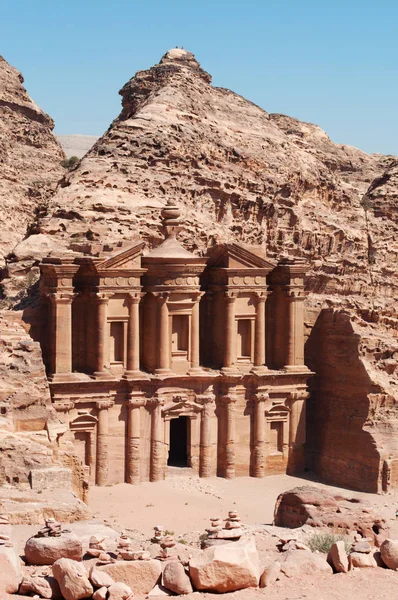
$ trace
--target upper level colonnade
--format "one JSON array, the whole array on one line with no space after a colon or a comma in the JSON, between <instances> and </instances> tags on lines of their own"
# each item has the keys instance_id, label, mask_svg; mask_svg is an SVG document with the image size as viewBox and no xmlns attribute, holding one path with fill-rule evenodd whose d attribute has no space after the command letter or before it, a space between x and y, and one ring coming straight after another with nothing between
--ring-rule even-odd
<instances>
[{"instance_id":1,"label":"upper level colonnade","mask_svg":"<svg viewBox=\"0 0 398 600\"><path fill-rule=\"evenodd\" d=\"M169 203L161 212L165 241L145 255L144 243L140 241L111 253L103 253L96 256L74 253L52 254L42 261L40 287L42 314L42 348L49 376L54 381L68 381L84 374L93 379L125 378L138 379L153 376L196 376L211 368L227 376L239 373L265 374L269 370L304 371L304 289L305 265L301 259L283 259L276 261L263 257L258 250L238 243L220 244L209 249L204 258L187 251L176 238L181 227L178 208Z\"/></svg>"}]
</instances>

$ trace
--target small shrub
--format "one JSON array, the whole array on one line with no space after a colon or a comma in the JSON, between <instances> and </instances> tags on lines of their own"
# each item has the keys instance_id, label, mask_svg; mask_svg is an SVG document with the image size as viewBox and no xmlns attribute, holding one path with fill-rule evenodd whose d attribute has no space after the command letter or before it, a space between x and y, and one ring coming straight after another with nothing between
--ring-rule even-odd
<instances>
[{"instance_id":1,"label":"small shrub","mask_svg":"<svg viewBox=\"0 0 398 600\"><path fill-rule=\"evenodd\" d=\"M183 539L178 539L178 543L185 545L188 545L189 543L186 539L182 538Z\"/></svg>"},{"instance_id":2,"label":"small shrub","mask_svg":"<svg viewBox=\"0 0 398 600\"><path fill-rule=\"evenodd\" d=\"M318 551L322 553L327 554L334 543L338 541L344 541L345 549L348 555L351 548L351 543L345 535L333 533L318 533L309 536L306 541L306 542L309 547L313 552Z\"/></svg>"},{"instance_id":3,"label":"small shrub","mask_svg":"<svg viewBox=\"0 0 398 600\"><path fill-rule=\"evenodd\" d=\"M70 170L72 169L79 163L80 159L76 156L72 156L72 157L66 159L61 162L63 163L61 163L63 167Z\"/></svg>"},{"instance_id":4,"label":"small shrub","mask_svg":"<svg viewBox=\"0 0 398 600\"><path fill-rule=\"evenodd\" d=\"M169 531L171 530L166 529L163 534L166 535L172 536L174 535L174 531Z\"/></svg>"}]
</instances>

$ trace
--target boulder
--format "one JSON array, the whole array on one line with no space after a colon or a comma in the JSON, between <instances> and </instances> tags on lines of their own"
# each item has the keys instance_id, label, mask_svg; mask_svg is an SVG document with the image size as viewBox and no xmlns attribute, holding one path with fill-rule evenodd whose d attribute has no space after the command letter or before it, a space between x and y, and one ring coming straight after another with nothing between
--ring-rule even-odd
<instances>
[{"instance_id":1,"label":"boulder","mask_svg":"<svg viewBox=\"0 0 398 600\"><path fill-rule=\"evenodd\" d=\"M81 561L83 552L81 540L75 534L63 534L59 537L41 537L43 538L32 537L27 540L24 551L27 562L32 565L51 565L61 558L71 559L77 561Z\"/></svg>"},{"instance_id":2,"label":"boulder","mask_svg":"<svg viewBox=\"0 0 398 600\"><path fill-rule=\"evenodd\" d=\"M349 555L349 563L351 567L364 568L374 568L378 566L376 561L373 555L360 552L351 552Z\"/></svg>"},{"instance_id":3,"label":"boulder","mask_svg":"<svg viewBox=\"0 0 398 600\"><path fill-rule=\"evenodd\" d=\"M196 590L205 590L215 592L230 592L251 587L258 587L260 572L259 558L254 540L250 539L220 546L214 546L206 549L192 559L189 564L189 570L192 583Z\"/></svg>"},{"instance_id":4,"label":"boulder","mask_svg":"<svg viewBox=\"0 0 398 600\"><path fill-rule=\"evenodd\" d=\"M298 550L289 550L289 551L281 555L280 561L281 565L281 571L289 578L313 574L317 572L331 573L333 572L332 568L328 563L324 555Z\"/></svg>"},{"instance_id":5,"label":"boulder","mask_svg":"<svg viewBox=\"0 0 398 600\"><path fill-rule=\"evenodd\" d=\"M275 506L274 517L274 525L282 527L295 528L308 524L314 527L330 527L347 533L352 531L360 532L362 536L374 539L375 531L379 533L385 526L385 521L375 513L372 506L368 501L356 498L347 498L340 496L334 496L329 492L323 489L307 485L290 490L279 495Z\"/></svg>"},{"instance_id":6,"label":"boulder","mask_svg":"<svg viewBox=\"0 0 398 600\"><path fill-rule=\"evenodd\" d=\"M143 561L117 561L111 564L99 566L98 570L108 574L112 577L114 581L121 582L132 588L137 595L142 594L148 594L158 582L161 576L162 570L161 562L157 560L152 559Z\"/></svg>"},{"instance_id":7,"label":"boulder","mask_svg":"<svg viewBox=\"0 0 398 600\"><path fill-rule=\"evenodd\" d=\"M17 592L21 581L21 576L20 561L18 556L12 547L2 546L0 548L0 595L3 593L8 593L13 594Z\"/></svg>"},{"instance_id":8,"label":"boulder","mask_svg":"<svg viewBox=\"0 0 398 600\"><path fill-rule=\"evenodd\" d=\"M68 558L61 558L54 563L52 567L53 574L59 585L62 595L65 600L78 600L90 597L93 593L93 588L89 580L85 567L81 562L77 562Z\"/></svg>"},{"instance_id":9,"label":"boulder","mask_svg":"<svg viewBox=\"0 0 398 600\"><path fill-rule=\"evenodd\" d=\"M106 600L107 596L108 588L104 586L96 590L92 596L93 600Z\"/></svg>"},{"instance_id":10,"label":"boulder","mask_svg":"<svg viewBox=\"0 0 398 600\"><path fill-rule=\"evenodd\" d=\"M162 577L162 585L167 589L179 595L190 594L193 590L190 579L181 563L177 561L168 561L164 567Z\"/></svg>"},{"instance_id":11,"label":"boulder","mask_svg":"<svg viewBox=\"0 0 398 600\"><path fill-rule=\"evenodd\" d=\"M108 600L126 600L133 597L133 592L131 587L121 582L117 582L112 584L108 589Z\"/></svg>"},{"instance_id":12,"label":"boulder","mask_svg":"<svg viewBox=\"0 0 398 600\"><path fill-rule=\"evenodd\" d=\"M269 586L276 582L279 578L281 570L281 563L277 560L272 562L269 566L265 568L261 576L260 581L260 588L268 587Z\"/></svg>"},{"instance_id":13,"label":"boulder","mask_svg":"<svg viewBox=\"0 0 398 600\"><path fill-rule=\"evenodd\" d=\"M151 591L148 595L147 597L150 598L163 597L170 596L174 596L173 592L172 592L161 585L157 584Z\"/></svg>"},{"instance_id":14,"label":"boulder","mask_svg":"<svg viewBox=\"0 0 398 600\"><path fill-rule=\"evenodd\" d=\"M50 576L46 577L40 576L25 576L19 589L19 595L25 595L36 594L45 599L49 599L58 600L62 598L59 586L55 578Z\"/></svg>"},{"instance_id":15,"label":"boulder","mask_svg":"<svg viewBox=\"0 0 398 600\"><path fill-rule=\"evenodd\" d=\"M340 573L347 573L349 568L348 558L346 553L344 541L340 540L332 544L327 557L327 561L332 567L335 572Z\"/></svg>"},{"instance_id":16,"label":"boulder","mask_svg":"<svg viewBox=\"0 0 398 600\"><path fill-rule=\"evenodd\" d=\"M356 542L352 545L351 552L356 552L368 554L372 551L372 547L369 542L365 540L361 540Z\"/></svg>"},{"instance_id":17,"label":"boulder","mask_svg":"<svg viewBox=\"0 0 398 600\"><path fill-rule=\"evenodd\" d=\"M105 587L107 588L115 582L112 577L108 574L100 570L95 566L91 570L89 578L94 587L100 588Z\"/></svg>"},{"instance_id":18,"label":"boulder","mask_svg":"<svg viewBox=\"0 0 398 600\"><path fill-rule=\"evenodd\" d=\"M381 557L385 565L389 568L394 570L398 569L398 540L387 539L381 544L380 549Z\"/></svg>"}]
</instances>

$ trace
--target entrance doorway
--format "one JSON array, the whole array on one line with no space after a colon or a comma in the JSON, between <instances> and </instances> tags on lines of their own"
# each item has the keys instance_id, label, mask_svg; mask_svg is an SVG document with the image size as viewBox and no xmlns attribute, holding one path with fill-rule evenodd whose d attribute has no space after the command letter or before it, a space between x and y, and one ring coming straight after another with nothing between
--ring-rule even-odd
<instances>
[{"instance_id":1,"label":"entrance doorway","mask_svg":"<svg viewBox=\"0 0 398 600\"><path fill-rule=\"evenodd\" d=\"M187 467L188 463L188 417L184 416L179 416L181 417L170 419L170 438L169 451L168 466Z\"/></svg>"}]
</instances>

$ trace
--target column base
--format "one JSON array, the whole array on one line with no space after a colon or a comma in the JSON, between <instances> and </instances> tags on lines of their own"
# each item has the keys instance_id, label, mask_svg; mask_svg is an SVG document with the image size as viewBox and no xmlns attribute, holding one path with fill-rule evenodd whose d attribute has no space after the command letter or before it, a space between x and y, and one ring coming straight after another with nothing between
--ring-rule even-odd
<instances>
[{"instance_id":1,"label":"column base","mask_svg":"<svg viewBox=\"0 0 398 600\"><path fill-rule=\"evenodd\" d=\"M260 375L268 373L269 371L268 367L264 365L261 365L257 366L253 366L250 372L250 373L258 375Z\"/></svg>"},{"instance_id":2,"label":"column base","mask_svg":"<svg viewBox=\"0 0 398 600\"><path fill-rule=\"evenodd\" d=\"M171 369L169 368L158 368L154 370L155 375L167 375L172 373Z\"/></svg>"},{"instance_id":3,"label":"column base","mask_svg":"<svg viewBox=\"0 0 398 600\"><path fill-rule=\"evenodd\" d=\"M109 372L105 371L101 371L97 372L94 372L93 374L93 378L97 380L115 380L116 378L114 375Z\"/></svg>"},{"instance_id":4,"label":"column base","mask_svg":"<svg viewBox=\"0 0 398 600\"><path fill-rule=\"evenodd\" d=\"M122 376L122 379L133 380L138 380L149 379L149 375L146 373L139 370L126 370Z\"/></svg>"},{"instance_id":5,"label":"column base","mask_svg":"<svg viewBox=\"0 0 398 600\"><path fill-rule=\"evenodd\" d=\"M78 373L73 373L69 372L71 373L55 373L48 377L49 381L56 383L69 382L78 381L80 378Z\"/></svg>"},{"instance_id":6,"label":"column base","mask_svg":"<svg viewBox=\"0 0 398 600\"><path fill-rule=\"evenodd\" d=\"M305 365L285 365L282 370L289 372L306 372L310 373L310 369Z\"/></svg>"},{"instance_id":7,"label":"column base","mask_svg":"<svg viewBox=\"0 0 398 600\"><path fill-rule=\"evenodd\" d=\"M204 375L206 374L203 368L201 367L192 367L188 370L188 374L191 375Z\"/></svg>"},{"instance_id":8,"label":"column base","mask_svg":"<svg viewBox=\"0 0 398 600\"><path fill-rule=\"evenodd\" d=\"M240 372L236 366L233 366L229 367L224 367L221 369L221 373L225 375L240 375Z\"/></svg>"}]
</instances>

